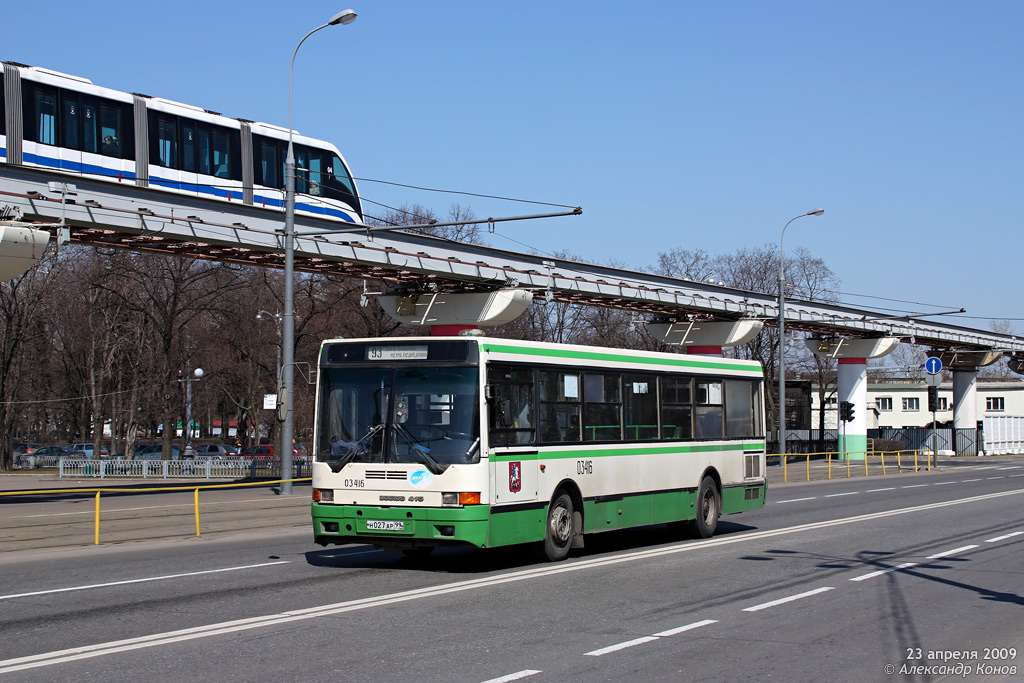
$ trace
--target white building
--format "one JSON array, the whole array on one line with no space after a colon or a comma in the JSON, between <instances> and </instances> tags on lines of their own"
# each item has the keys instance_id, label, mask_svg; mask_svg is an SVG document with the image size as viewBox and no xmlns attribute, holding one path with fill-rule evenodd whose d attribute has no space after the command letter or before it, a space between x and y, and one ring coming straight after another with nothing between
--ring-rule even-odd
<instances>
[{"instance_id":1,"label":"white building","mask_svg":"<svg viewBox=\"0 0 1024 683\"><path fill-rule=\"evenodd\" d=\"M867 393L867 417L869 429L882 428L924 427L932 422L932 413L928 411L928 387L923 381L914 379L874 382L869 379ZM1024 416L1024 379L999 380L979 378L977 382L977 417L979 421L987 417ZM953 421L953 391L951 382L944 382L938 389L938 409L934 418L941 423ZM837 400L834 395L826 402L825 429L838 429L838 409ZM811 392L812 411L811 424L816 429L818 425L819 398L816 385Z\"/></svg>"}]
</instances>

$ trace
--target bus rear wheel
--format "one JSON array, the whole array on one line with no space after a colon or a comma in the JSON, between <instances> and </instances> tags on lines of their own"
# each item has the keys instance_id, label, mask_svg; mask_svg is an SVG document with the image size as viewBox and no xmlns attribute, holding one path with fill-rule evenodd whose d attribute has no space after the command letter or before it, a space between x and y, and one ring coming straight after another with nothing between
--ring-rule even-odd
<instances>
[{"instance_id":1,"label":"bus rear wheel","mask_svg":"<svg viewBox=\"0 0 1024 683\"><path fill-rule=\"evenodd\" d=\"M561 561L567 557L572 544L574 533L574 511L572 499L567 493L562 493L553 501L548 510L545 537L543 544L545 558L551 561Z\"/></svg>"},{"instance_id":2,"label":"bus rear wheel","mask_svg":"<svg viewBox=\"0 0 1024 683\"><path fill-rule=\"evenodd\" d=\"M721 498L714 480L709 476L705 476L698 490L696 516L693 525L694 534L701 538L709 538L714 535L721 510Z\"/></svg>"}]
</instances>

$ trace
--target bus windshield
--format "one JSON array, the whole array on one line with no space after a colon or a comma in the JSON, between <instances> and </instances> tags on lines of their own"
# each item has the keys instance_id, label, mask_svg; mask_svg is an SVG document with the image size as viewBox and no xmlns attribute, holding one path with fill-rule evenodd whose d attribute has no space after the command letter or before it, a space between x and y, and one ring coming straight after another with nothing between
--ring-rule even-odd
<instances>
[{"instance_id":1,"label":"bus windshield","mask_svg":"<svg viewBox=\"0 0 1024 683\"><path fill-rule=\"evenodd\" d=\"M419 463L438 474L452 464L477 462L480 456L479 421L479 381L477 367L365 367L349 369L326 368L321 371L320 420L316 458L331 465L336 472L349 462L372 463Z\"/></svg>"}]
</instances>

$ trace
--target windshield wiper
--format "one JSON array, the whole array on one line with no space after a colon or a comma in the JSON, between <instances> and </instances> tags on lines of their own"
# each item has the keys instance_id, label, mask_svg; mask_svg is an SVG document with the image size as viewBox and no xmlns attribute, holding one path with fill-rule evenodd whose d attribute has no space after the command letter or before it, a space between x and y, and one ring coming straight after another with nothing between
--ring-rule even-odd
<instances>
[{"instance_id":1,"label":"windshield wiper","mask_svg":"<svg viewBox=\"0 0 1024 683\"><path fill-rule=\"evenodd\" d=\"M396 424L395 428L405 434L412 443L409 448L409 452L416 457L434 474L441 474L448 468L449 464L442 464L435 460L429 453L430 449L421 443L419 439L407 428L401 424Z\"/></svg>"},{"instance_id":2,"label":"windshield wiper","mask_svg":"<svg viewBox=\"0 0 1024 683\"><path fill-rule=\"evenodd\" d=\"M353 443L337 441L331 444L332 452L332 456L335 444L339 444L341 448L348 448L347 452L327 461L333 473L337 473L357 456L366 452L366 442L385 427L384 423L379 423L373 427L361 438L357 441Z\"/></svg>"}]
</instances>

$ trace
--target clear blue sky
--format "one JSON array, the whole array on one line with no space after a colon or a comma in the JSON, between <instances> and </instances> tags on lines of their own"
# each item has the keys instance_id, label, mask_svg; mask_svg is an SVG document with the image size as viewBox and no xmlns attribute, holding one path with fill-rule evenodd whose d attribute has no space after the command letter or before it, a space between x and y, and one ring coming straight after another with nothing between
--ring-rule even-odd
<instances>
[{"instance_id":1,"label":"clear blue sky","mask_svg":"<svg viewBox=\"0 0 1024 683\"><path fill-rule=\"evenodd\" d=\"M988 329L990 318L1012 318L1015 332L1024 331L1020 250L1024 195L1024 88L1024 3L1016 1L709 2L521 2L362 0L290 2L54 2L41 9L25 1L4 4L1 58L71 73L108 87L178 100L235 116L287 125L288 64L300 37L349 5L360 14L355 24L324 29L305 42L296 61L295 128L338 145L357 177L582 206L584 216L501 225L488 244L514 250L567 251L588 261L644 270L673 246L721 253L777 241L786 220L820 205L827 212L795 222L786 232L786 252L801 246L824 259L842 280L843 301L872 308L884 305L918 311L924 307L854 298L859 294L929 303L941 310L966 307L971 318L942 320ZM421 203L443 214L456 201L483 217L546 212L546 207L419 192L361 181L363 197L386 204Z\"/></svg>"}]
</instances>

